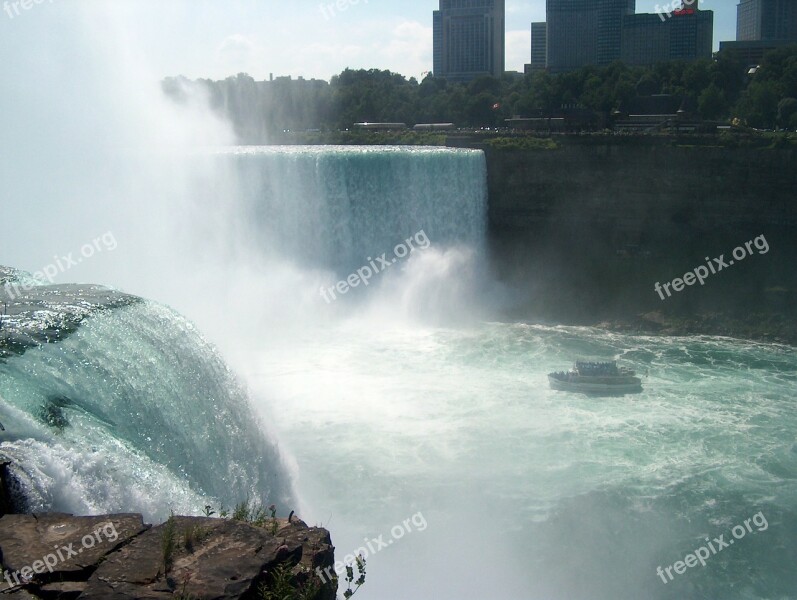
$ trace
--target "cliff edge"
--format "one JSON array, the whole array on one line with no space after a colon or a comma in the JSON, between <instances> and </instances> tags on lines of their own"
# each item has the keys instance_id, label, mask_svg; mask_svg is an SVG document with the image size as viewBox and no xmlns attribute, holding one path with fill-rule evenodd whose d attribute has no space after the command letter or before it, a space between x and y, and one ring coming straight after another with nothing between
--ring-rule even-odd
<instances>
[{"instance_id":1,"label":"cliff edge","mask_svg":"<svg viewBox=\"0 0 797 600\"><path fill-rule=\"evenodd\" d=\"M288 579L293 588L319 600L335 600L337 581L322 581L316 573L334 564L334 552L329 533L323 529L309 526L297 518L268 520L263 527L235 520L199 517L174 517L155 527L145 524L140 514L124 514L84 517L61 514L6 515L0 519L0 543L3 572L0 594L16 599L145 600L176 598L198 600L246 600L272 597L269 593Z\"/></svg>"}]
</instances>

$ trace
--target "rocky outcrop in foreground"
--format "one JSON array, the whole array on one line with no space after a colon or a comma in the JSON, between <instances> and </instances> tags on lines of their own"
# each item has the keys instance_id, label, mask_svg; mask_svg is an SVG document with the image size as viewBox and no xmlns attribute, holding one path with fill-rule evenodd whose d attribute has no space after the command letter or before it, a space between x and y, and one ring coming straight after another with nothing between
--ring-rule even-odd
<instances>
[{"instance_id":1,"label":"rocky outcrop in foreground","mask_svg":"<svg viewBox=\"0 0 797 600\"><path fill-rule=\"evenodd\" d=\"M3 568L0 596L17 599L42 599L119 600L179 598L197 600L243 600L264 598L263 587L274 589L274 577L289 578L292 587L316 592L305 596L323 600L335 600L336 582L322 582L316 575L316 568L324 569L333 565L335 553L327 530L309 527L301 520L269 519L263 527L233 520L198 517L175 517L156 527L144 524L141 515L133 514L87 517L58 514L28 515L5 515L0 520L0 544Z\"/></svg>"}]
</instances>

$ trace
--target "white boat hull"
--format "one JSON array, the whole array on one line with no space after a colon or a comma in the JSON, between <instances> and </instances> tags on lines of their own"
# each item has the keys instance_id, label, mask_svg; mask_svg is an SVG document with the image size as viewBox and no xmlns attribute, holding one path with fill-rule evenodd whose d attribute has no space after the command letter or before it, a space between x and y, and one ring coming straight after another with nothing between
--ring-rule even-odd
<instances>
[{"instance_id":1,"label":"white boat hull","mask_svg":"<svg viewBox=\"0 0 797 600\"><path fill-rule=\"evenodd\" d=\"M549 381L552 389L560 391L565 391L595 395L623 395L643 392L642 387L641 380L633 377L631 381L620 383L609 383L577 381L567 381L556 378L549 375Z\"/></svg>"}]
</instances>

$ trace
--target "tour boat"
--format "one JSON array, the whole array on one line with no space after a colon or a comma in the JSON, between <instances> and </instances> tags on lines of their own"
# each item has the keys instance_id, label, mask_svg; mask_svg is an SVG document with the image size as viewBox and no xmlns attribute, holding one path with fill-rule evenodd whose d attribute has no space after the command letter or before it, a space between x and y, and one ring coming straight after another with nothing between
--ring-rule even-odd
<instances>
[{"instance_id":1,"label":"tour boat","mask_svg":"<svg viewBox=\"0 0 797 600\"><path fill-rule=\"evenodd\" d=\"M625 367L619 367L615 361L605 362L599 362L577 361L570 371L550 373L548 377L551 388L555 390L576 392L594 395L622 395L642 392L642 383L633 370Z\"/></svg>"}]
</instances>

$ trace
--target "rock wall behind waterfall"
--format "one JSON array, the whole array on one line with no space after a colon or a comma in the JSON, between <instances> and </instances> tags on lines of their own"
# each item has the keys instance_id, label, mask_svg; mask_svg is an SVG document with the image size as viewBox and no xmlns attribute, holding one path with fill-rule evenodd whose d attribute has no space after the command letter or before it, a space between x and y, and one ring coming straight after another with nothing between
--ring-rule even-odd
<instances>
[{"instance_id":1,"label":"rock wall behind waterfall","mask_svg":"<svg viewBox=\"0 0 797 600\"><path fill-rule=\"evenodd\" d=\"M797 205L793 199L797 184L797 151L790 149L754 148L721 148L699 138L684 140L680 146L673 138L574 137L557 137L558 151L487 151L491 243L502 275L524 289L528 308L524 314L544 314L560 320L585 322L653 310L688 315L724 312L744 316L752 311L788 317L797 303L797 274L793 267L797 254ZM705 286L693 286L663 302L654 291L655 282L668 282L705 263L705 257L729 256L735 248L764 233L772 250L767 254L753 256L713 277Z\"/></svg>"}]
</instances>

